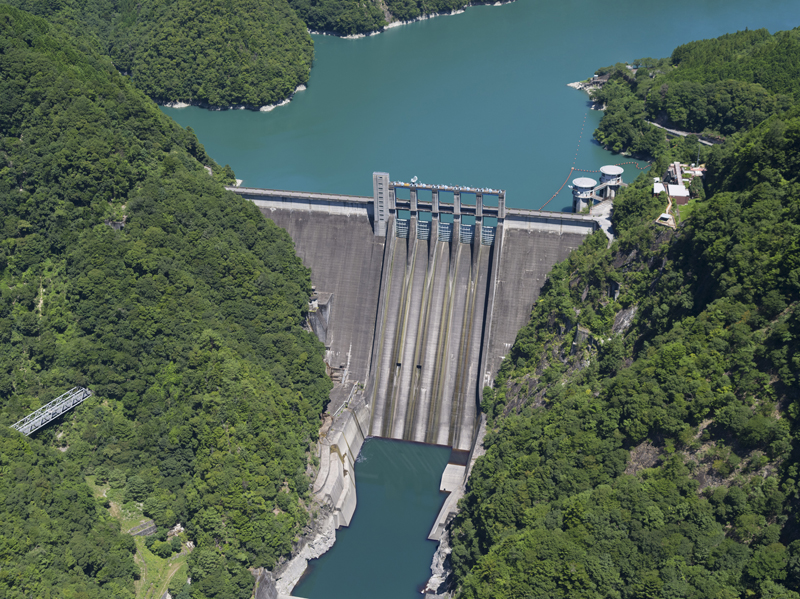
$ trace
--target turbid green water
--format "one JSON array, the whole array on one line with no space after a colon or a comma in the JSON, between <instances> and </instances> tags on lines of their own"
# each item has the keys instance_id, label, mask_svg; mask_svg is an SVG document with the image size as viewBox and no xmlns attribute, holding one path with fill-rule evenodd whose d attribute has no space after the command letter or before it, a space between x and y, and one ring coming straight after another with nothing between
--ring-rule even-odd
<instances>
[{"instance_id":1,"label":"turbid green water","mask_svg":"<svg viewBox=\"0 0 800 599\"><path fill-rule=\"evenodd\" d=\"M646 56L665 57L679 44L742 29L764 27L772 31L800 26L800 3L795 0L603 0L519 0L513 4L470 8L464 13L398 27L376 36L353 40L315 36L316 56L309 87L290 103L269 113L242 111L213 112L197 108L165 109L179 123L193 127L209 152L218 162L231 165L248 186L371 195L371 172L385 169L395 179L408 180L416 174L424 182L506 188L509 206L539 208L562 184L572 166L589 169L625 160L604 151L590 140L601 114L587 110L586 95L566 87L567 83L589 77L597 67ZM547 208L560 210L571 204L568 187ZM637 172L629 166L625 179L630 180Z\"/></svg>"},{"instance_id":2,"label":"turbid green water","mask_svg":"<svg viewBox=\"0 0 800 599\"><path fill-rule=\"evenodd\" d=\"M410 599L417 596L430 575L430 563L436 544L426 538L446 495L438 491L441 475L451 453L448 448L375 438L365 441L356 466L356 474L358 503L352 527L339 529L333 550L313 561L307 574L294 590L293 594L308 599Z\"/></svg>"}]
</instances>

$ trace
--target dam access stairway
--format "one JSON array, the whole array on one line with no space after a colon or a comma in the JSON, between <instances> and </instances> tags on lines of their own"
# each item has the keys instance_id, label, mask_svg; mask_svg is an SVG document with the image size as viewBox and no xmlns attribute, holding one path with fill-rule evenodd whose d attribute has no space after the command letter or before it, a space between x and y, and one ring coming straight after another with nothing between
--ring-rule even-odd
<instances>
[{"instance_id":1,"label":"dam access stairway","mask_svg":"<svg viewBox=\"0 0 800 599\"><path fill-rule=\"evenodd\" d=\"M593 216L506 208L504 190L391 182L387 173L373 173L373 197L296 192L248 188L228 188L256 204L264 215L288 231L304 264L311 269L315 295L310 304L309 325L323 343L334 384L320 443L320 471L313 489L321 502L333 509L334 527L348 525L355 509L355 461L365 437L374 436L448 446L461 453L460 465L449 466L443 485L452 488L457 477L466 477L467 452L474 452L483 386L489 386L529 314L550 269L599 227ZM484 205L484 198L496 200L496 206ZM436 530L441 530L445 514L437 520Z\"/></svg>"}]
</instances>

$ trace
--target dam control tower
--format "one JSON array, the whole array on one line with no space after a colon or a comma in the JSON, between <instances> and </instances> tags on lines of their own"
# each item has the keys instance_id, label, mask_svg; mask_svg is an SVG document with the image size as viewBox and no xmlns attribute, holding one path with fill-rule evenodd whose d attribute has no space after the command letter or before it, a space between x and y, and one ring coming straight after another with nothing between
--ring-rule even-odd
<instances>
[{"instance_id":1,"label":"dam control tower","mask_svg":"<svg viewBox=\"0 0 800 599\"><path fill-rule=\"evenodd\" d=\"M573 180L572 190L573 196L573 213L579 213L587 207L606 200L613 200L621 188L628 185L622 181L623 167L616 165L605 165L598 170L601 174L599 183L590 177L580 177Z\"/></svg>"},{"instance_id":2,"label":"dam control tower","mask_svg":"<svg viewBox=\"0 0 800 599\"><path fill-rule=\"evenodd\" d=\"M585 208L592 205L592 198L594 190L597 185L597 181L588 177L580 177L573 180L573 186L572 190L573 196L573 212L579 213Z\"/></svg>"}]
</instances>

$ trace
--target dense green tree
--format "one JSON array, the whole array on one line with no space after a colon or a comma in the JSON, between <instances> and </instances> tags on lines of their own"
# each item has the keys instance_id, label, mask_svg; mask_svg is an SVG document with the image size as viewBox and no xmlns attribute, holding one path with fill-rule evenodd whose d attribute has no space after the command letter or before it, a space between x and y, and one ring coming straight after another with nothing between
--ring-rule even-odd
<instances>
[{"instance_id":1,"label":"dense green tree","mask_svg":"<svg viewBox=\"0 0 800 599\"><path fill-rule=\"evenodd\" d=\"M5 337L0 347L0 437L0 514L7 525L1 541L0 596L45 597L56 587L67 597L132 597L133 542L94 500L83 478L94 473L98 481L123 490L126 500L141 502L162 533L180 521L197 545L198 561L191 561L194 592L221 598L248 596L253 581L247 567L274 565L290 548L308 516L300 502L308 496L307 451L318 435L319 417L331 386L322 358L323 346L303 327L311 283L287 233L262 216L254 205L223 189L233 173L210 160L192 132L173 123L84 38L70 38L63 28L6 5L0 6L0 318ZM7 426L76 384L89 386L96 395L60 420L26 439ZM154 550L168 556L175 549L163 537ZM206 569L199 557L213 554L214 566ZM105 222L125 222L120 231Z\"/></svg>"},{"instance_id":2,"label":"dense green tree","mask_svg":"<svg viewBox=\"0 0 800 599\"><path fill-rule=\"evenodd\" d=\"M647 120L656 121L675 129L720 138L751 129L771 116L787 110L800 95L800 70L796 58L800 50L800 28L771 35L766 30L748 31L690 43L677 48L669 59L642 59L634 61L635 73L624 64L618 64L598 70L598 74L609 74L609 83L593 93L594 100L606 106L606 112L594 136L600 143L615 152L628 152L640 156L657 156L666 149L662 132L647 124Z\"/></svg>"},{"instance_id":3,"label":"dense green tree","mask_svg":"<svg viewBox=\"0 0 800 599\"><path fill-rule=\"evenodd\" d=\"M386 25L386 17L381 9L380 3L370 0L361 1L353 0L290 0L290 4L311 30L317 32L327 32L342 35L352 35L363 34L380 30Z\"/></svg>"},{"instance_id":4,"label":"dense green tree","mask_svg":"<svg viewBox=\"0 0 800 599\"><path fill-rule=\"evenodd\" d=\"M103 51L112 58L117 69L130 75L137 86L152 98L165 102L192 102L214 106L244 105L255 107L279 102L290 96L299 85L307 83L313 58L313 44L303 22L285 0L210 0L169 2L158 0L140 4L118 0L65 1L54 3L37 0L8 0L11 4L63 25L75 35L92 36Z\"/></svg>"}]
</instances>

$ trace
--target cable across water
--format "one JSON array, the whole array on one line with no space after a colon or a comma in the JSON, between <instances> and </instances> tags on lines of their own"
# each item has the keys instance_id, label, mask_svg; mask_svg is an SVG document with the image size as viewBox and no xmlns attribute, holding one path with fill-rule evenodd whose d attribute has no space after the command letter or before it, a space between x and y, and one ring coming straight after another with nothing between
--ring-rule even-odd
<instances>
[{"instance_id":1,"label":"cable across water","mask_svg":"<svg viewBox=\"0 0 800 599\"><path fill-rule=\"evenodd\" d=\"M539 210L543 210L562 190L567 183L574 172L597 173L602 171L598 170L580 169L574 167L578 155L580 144L585 126L586 119L588 115L588 109L583 121L574 159L573 160L573 164L567 177L557 191L543 204ZM651 162L647 161L644 166L639 166L638 161L628 161L614 164L614 166L622 166L632 164L639 170L645 170L650 167Z\"/></svg>"}]
</instances>

